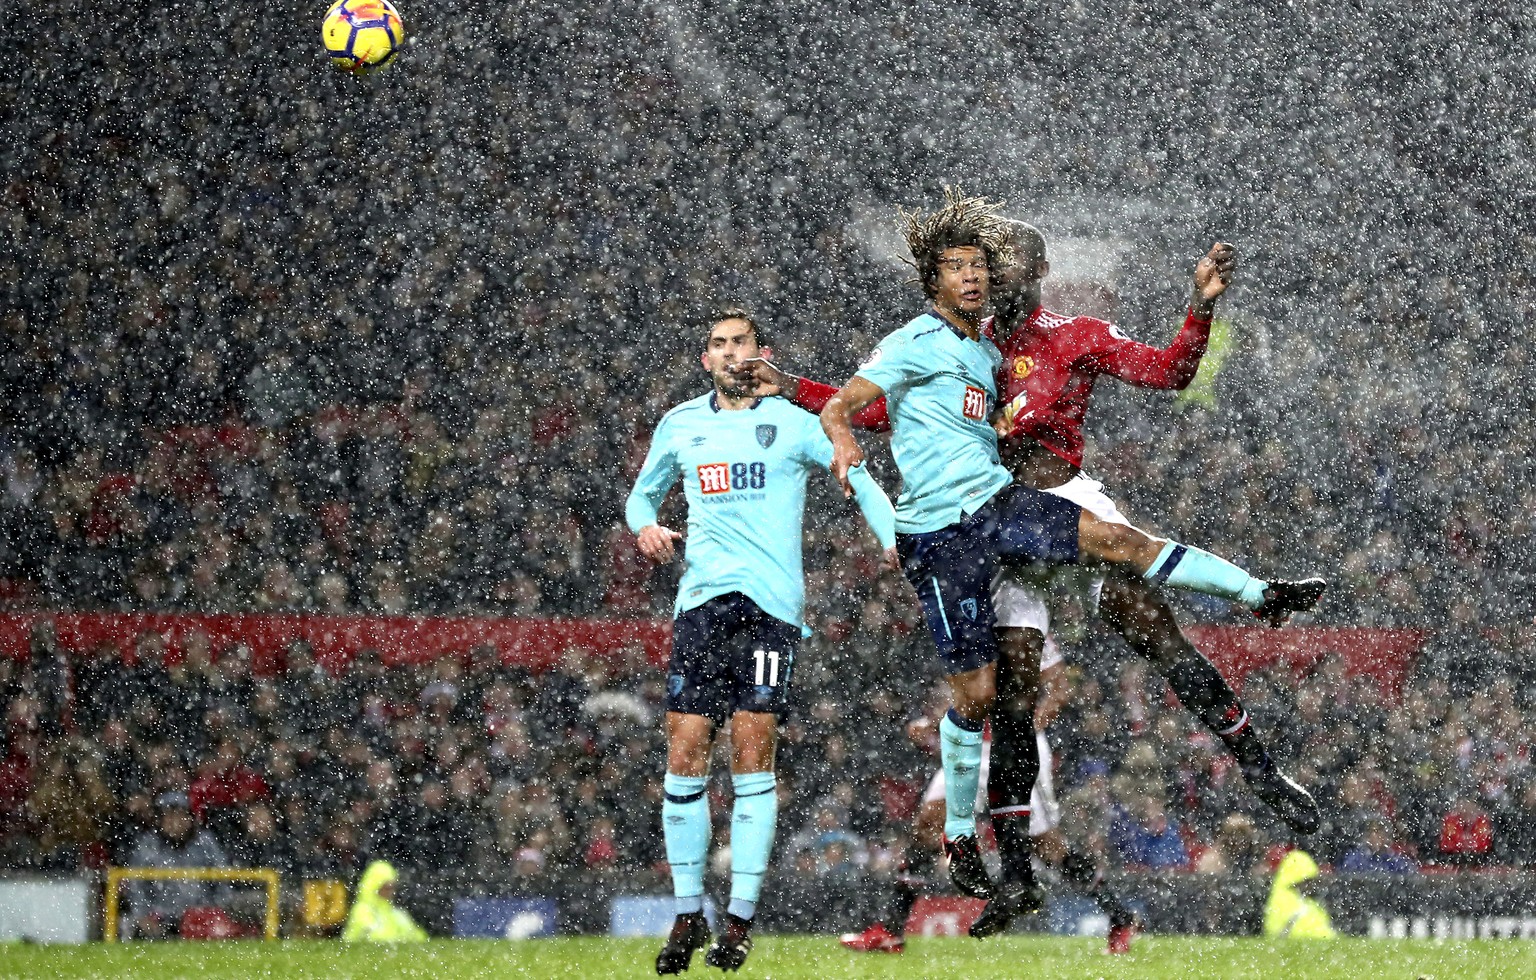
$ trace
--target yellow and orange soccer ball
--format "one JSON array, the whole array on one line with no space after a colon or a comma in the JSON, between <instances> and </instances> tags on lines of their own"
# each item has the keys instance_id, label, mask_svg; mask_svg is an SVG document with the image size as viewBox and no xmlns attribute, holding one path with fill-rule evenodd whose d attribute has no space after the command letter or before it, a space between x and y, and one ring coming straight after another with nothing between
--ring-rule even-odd
<instances>
[{"instance_id":1,"label":"yellow and orange soccer ball","mask_svg":"<svg viewBox=\"0 0 1536 980\"><path fill-rule=\"evenodd\" d=\"M329 8L322 25L323 43L336 68L356 74L364 74L385 68L394 60L405 37L402 18L390 0L339 0Z\"/></svg>"}]
</instances>

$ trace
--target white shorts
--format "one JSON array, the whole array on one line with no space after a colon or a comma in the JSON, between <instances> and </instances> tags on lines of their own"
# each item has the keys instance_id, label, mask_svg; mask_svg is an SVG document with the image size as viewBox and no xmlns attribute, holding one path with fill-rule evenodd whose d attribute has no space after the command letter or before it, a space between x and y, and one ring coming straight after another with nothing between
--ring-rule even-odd
<instances>
[{"instance_id":1,"label":"white shorts","mask_svg":"<svg viewBox=\"0 0 1536 980\"><path fill-rule=\"evenodd\" d=\"M1077 566L1053 566L1041 565L1000 569L992 582L992 597L997 627L1033 629L1050 635L1050 604L1053 594L1073 594L1083 597L1087 613L1096 612L1103 579L1094 569ZM1104 521L1129 526L1129 522L1103 490L1102 483L1080 473L1065 484L1043 491L1069 501Z\"/></svg>"},{"instance_id":2,"label":"white shorts","mask_svg":"<svg viewBox=\"0 0 1536 980\"><path fill-rule=\"evenodd\" d=\"M1060 826L1060 808L1054 791L1053 768L1053 755L1045 735L1037 731L1036 735L1040 758L1040 769L1031 792L1029 830L1030 836L1040 836ZM978 817L988 813L990 808L987 792L991 741L984 741L980 775L975 806ZM944 800L946 782L942 767L933 776L922 798L923 803Z\"/></svg>"}]
</instances>

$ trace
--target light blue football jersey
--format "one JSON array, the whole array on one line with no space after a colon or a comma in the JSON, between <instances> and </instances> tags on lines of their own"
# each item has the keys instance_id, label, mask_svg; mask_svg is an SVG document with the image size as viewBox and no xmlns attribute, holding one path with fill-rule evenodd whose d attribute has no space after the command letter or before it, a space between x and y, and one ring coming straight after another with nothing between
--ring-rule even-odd
<instances>
[{"instance_id":1,"label":"light blue football jersey","mask_svg":"<svg viewBox=\"0 0 1536 980\"><path fill-rule=\"evenodd\" d=\"M752 409L720 410L713 391L675 407L664 416L655 431L647 458L626 503L626 521L633 532L657 522L657 511L670 488L681 476L688 507L684 570L674 608L675 615L726 593L743 592L768 614L803 628L804 583L802 561L803 519L807 478L831 465L832 447L815 416L778 397L760 398ZM894 546L894 514L890 501L862 466L849 473L859 506L883 547Z\"/></svg>"},{"instance_id":2,"label":"light blue football jersey","mask_svg":"<svg viewBox=\"0 0 1536 980\"><path fill-rule=\"evenodd\" d=\"M921 533L941 529L976 511L1012 479L1000 462L997 437L988 419L998 397L996 377L1003 357L991 339L974 340L930 311L886 336L855 373L884 390L892 432L892 452L904 484L896 505L896 528L899 533Z\"/></svg>"}]
</instances>

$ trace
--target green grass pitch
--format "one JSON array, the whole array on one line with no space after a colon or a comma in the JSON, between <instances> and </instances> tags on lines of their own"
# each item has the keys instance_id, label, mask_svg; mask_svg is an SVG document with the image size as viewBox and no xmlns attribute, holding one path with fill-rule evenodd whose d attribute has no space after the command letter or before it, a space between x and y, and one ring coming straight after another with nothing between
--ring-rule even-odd
<instances>
[{"instance_id":1,"label":"green grass pitch","mask_svg":"<svg viewBox=\"0 0 1536 980\"><path fill-rule=\"evenodd\" d=\"M1331 942L1278 944L1239 938L1143 937L1128 956L1107 957L1101 940L1048 937L1014 937L981 943L963 939L915 939L903 955L852 954L840 948L832 937L763 936L738 977L782 980L837 978L941 978L945 980L986 980L990 978L1342 978L1536 978L1536 943L1506 940L1460 942L1341 940ZM81 947L0 946L0 977L76 980L271 978L420 978L426 980L533 978L653 978L653 958L661 940L574 938L524 941L439 941L417 946L366 947L316 941L92 945ZM719 971L705 967L699 953L686 977L722 977Z\"/></svg>"}]
</instances>

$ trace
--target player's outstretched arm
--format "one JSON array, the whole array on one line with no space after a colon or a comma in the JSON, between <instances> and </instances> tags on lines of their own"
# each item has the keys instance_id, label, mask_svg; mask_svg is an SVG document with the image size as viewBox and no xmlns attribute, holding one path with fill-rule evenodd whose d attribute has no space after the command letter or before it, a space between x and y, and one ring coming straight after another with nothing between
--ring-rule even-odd
<instances>
[{"instance_id":1,"label":"player's outstretched arm","mask_svg":"<svg viewBox=\"0 0 1536 980\"><path fill-rule=\"evenodd\" d=\"M1235 269L1235 251L1230 243L1218 242L1199 260L1194 275L1194 287L1185 323L1171 345L1161 349L1132 340L1105 322L1081 317L1073 325L1084 331L1085 344L1093 351L1082 363L1092 369L1138 386L1166 390L1183 390L1194 378L1207 347L1216 302L1229 286Z\"/></svg>"},{"instance_id":2,"label":"player's outstretched arm","mask_svg":"<svg viewBox=\"0 0 1536 980\"><path fill-rule=\"evenodd\" d=\"M818 415L838 389L831 385L790 374L763 358L754 358L741 362L742 371L749 371L756 383L754 394L763 397L781 395L795 405ZM890 429L885 400L882 396L857 412L850 418L850 426L855 429L884 432Z\"/></svg>"},{"instance_id":3,"label":"player's outstretched arm","mask_svg":"<svg viewBox=\"0 0 1536 980\"><path fill-rule=\"evenodd\" d=\"M884 395L883 390L865 378L856 375L846 385L830 398L820 414L821 425L834 447L830 469L848 497L855 492L848 475L849 469L863 463L865 457L852 431L850 420L853 415Z\"/></svg>"},{"instance_id":4,"label":"player's outstretched arm","mask_svg":"<svg viewBox=\"0 0 1536 980\"><path fill-rule=\"evenodd\" d=\"M751 379L754 384L753 394L759 397L768 397L779 395L794 403L803 407L797 397L800 385L802 379L783 370L764 357L756 357L743 360L737 367L737 375L745 379Z\"/></svg>"}]
</instances>

